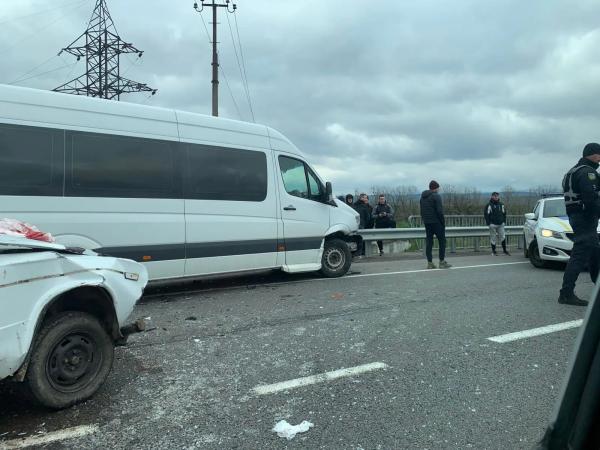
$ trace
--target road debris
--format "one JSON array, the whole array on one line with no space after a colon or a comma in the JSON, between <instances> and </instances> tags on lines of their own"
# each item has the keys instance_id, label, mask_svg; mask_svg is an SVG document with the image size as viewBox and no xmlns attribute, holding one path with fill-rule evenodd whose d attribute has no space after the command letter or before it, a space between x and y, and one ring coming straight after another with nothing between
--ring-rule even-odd
<instances>
[{"instance_id":1,"label":"road debris","mask_svg":"<svg viewBox=\"0 0 600 450\"><path fill-rule=\"evenodd\" d=\"M314 424L305 420L298 425L294 426L290 424L285 420L281 420L276 424L272 430L274 432L280 437L284 437L288 440L292 440L298 433L302 433L307 432L310 428L314 427Z\"/></svg>"}]
</instances>

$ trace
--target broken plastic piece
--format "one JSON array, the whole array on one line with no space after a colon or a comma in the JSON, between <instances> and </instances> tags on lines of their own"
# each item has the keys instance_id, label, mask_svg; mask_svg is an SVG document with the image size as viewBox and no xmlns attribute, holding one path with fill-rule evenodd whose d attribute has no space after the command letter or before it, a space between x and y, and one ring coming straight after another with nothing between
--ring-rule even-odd
<instances>
[{"instance_id":1,"label":"broken plastic piece","mask_svg":"<svg viewBox=\"0 0 600 450\"><path fill-rule=\"evenodd\" d=\"M298 425L294 426L290 424L285 420L281 420L276 424L272 430L274 432L280 437L284 437L288 440L292 439L299 433L303 433L308 431L311 427L315 427L313 423L307 421L303 421Z\"/></svg>"}]
</instances>

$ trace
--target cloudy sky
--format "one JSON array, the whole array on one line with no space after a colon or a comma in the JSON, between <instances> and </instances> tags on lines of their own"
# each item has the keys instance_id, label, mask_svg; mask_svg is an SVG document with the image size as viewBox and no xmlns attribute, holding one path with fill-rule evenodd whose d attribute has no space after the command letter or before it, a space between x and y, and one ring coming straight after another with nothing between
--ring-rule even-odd
<instances>
[{"instance_id":1,"label":"cloudy sky","mask_svg":"<svg viewBox=\"0 0 600 450\"><path fill-rule=\"evenodd\" d=\"M518 190L540 185L558 185L563 173L575 162L586 142L600 140L600 4L597 0L485 0L384 0L377 2L306 0L301 1L239 0L237 16L250 96L256 121L274 127L290 138L310 159L324 179L333 181L335 193L366 189L374 185L425 185L433 177L443 185L476 187L484 191L511 185ZM160 89L154 98L139 93L125 96L123 100L210 114L211 49L200 15L192 11L193 0L108 0L108 5L121 37L146 52L140 60L130 55L121 62L125 76ZM84 60L76 64L70 55L54 56L84 30L96 0L0 0L0 82L50 90L84 71ZM221 63L235 101L221 78L220 116L252 121L232 41L229 22L236 38L235 20L220 10L219 34Z\"/></svg>"}]
</instances>

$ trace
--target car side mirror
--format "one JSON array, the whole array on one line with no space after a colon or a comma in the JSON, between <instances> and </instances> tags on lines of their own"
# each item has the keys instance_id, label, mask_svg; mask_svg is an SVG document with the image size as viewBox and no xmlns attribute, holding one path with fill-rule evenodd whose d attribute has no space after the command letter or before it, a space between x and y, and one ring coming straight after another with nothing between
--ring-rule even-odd
<instances>
[{"instance_id":1,"label":"car side mirror","mask_svg":"<svg viewBox=\"0 0 600 450\"><path fill-rule=\"evenodd\" d=\"M530 220L536 220L536 217L534 213L527 213L523 216L525 216L525 219Z\"/></svg>"}]
</instances>

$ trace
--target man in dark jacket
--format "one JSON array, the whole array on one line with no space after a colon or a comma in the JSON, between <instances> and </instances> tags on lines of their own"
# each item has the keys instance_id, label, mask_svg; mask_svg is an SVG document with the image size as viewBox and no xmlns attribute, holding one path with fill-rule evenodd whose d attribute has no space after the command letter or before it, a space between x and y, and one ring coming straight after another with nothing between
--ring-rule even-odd
<instances>
[{"instance_id":1,"label":"man in dark jacket","mask_svg":"<svg viewBox=\"0 0 600 450\"><path fill-rule=\"evenodd\" d=\"M353 208L354 208L354 198L352 194L347 194L345 197L345 203L349 206Z\"/></svg>"},{"instance_id":2,"label":"man in dark jacket","mask_svg":"<svg viewBox=\"0 0 600 450\"><path fill-rule=\"evenodd\" d=\"M375 228L395 228L396 224L393 218L393 211L390 205L386 203L385 194L380 194L378 198L378 202L373 212L373 217L375 224ZM376 241L379 249L380 256L384 255L383 254L383 241Z\"/></svg>"},{"instance_id":3,"label":"man in dark jacket","mask_svg":"<svg viewBox=\"0 0 600 450\"><path fill-rule=\"evenodd\" d=\"M420 201L421 217L426 230L426 255L428 263L427 269L435 269L436 267L433 261L432 252L434 235L437 237L439 245L439 267L444 269L452 266L445 261L445 249L446 245L445 230L445 222L443 210L442 200L438 192L440 187L439 183L433 180L429 184L429 190L423 191Z\"/></svg>"},{"instance_id":4,"label":"man in dark jacket","mask_svg":"<svg viewBox=\"0 0 600 450\"><path fill-rule=\"evenodd\" d=\"M492 253L495 257L497 255L496 248L497 241L500 240L503 250L503 254L510 255L507 249L505 233L506 213L505 205L500 201L499 192L493 192L489 202L484 209L484 215L485 221L490 230L490 238Z\"/></svg>"},{"instance_id":5,"label":"man in dark jacket","mask_svg":"<svg viewBox=\"0 0 600 450\"><path fill-rule=\"evenodd\" d=\"M597 171L600 161L600 145L596 143L589 143L584 148L582 157L572 169L564 176L562 185L564 193L566 210L569 217L569 221L574 233L574 243L571 255L563 277L563 282L558 301L560 303L581 306L585 306L588 302L577 297L574 292L576 282L580 273L588 266L591 279L595 283L598 277L600 260L600 245L597 229L600 216L600 179Z\"/></svg>"},{"instance_id":6,"label":"man in dark jacket","mask_svg":"<svg viewBox=\"0 0 600 450\"><path fill-rule=\"evenodd\" d=\"M360 218L359 229L365 229L372 228L372 211L373 209L369 203L368 197L365 193L361 193L358 201L354 204L354 208L359 214ZM365 255L365 244L363 240L362 247L360 253L361 257Z\"/></svg>"}]
</instances>

